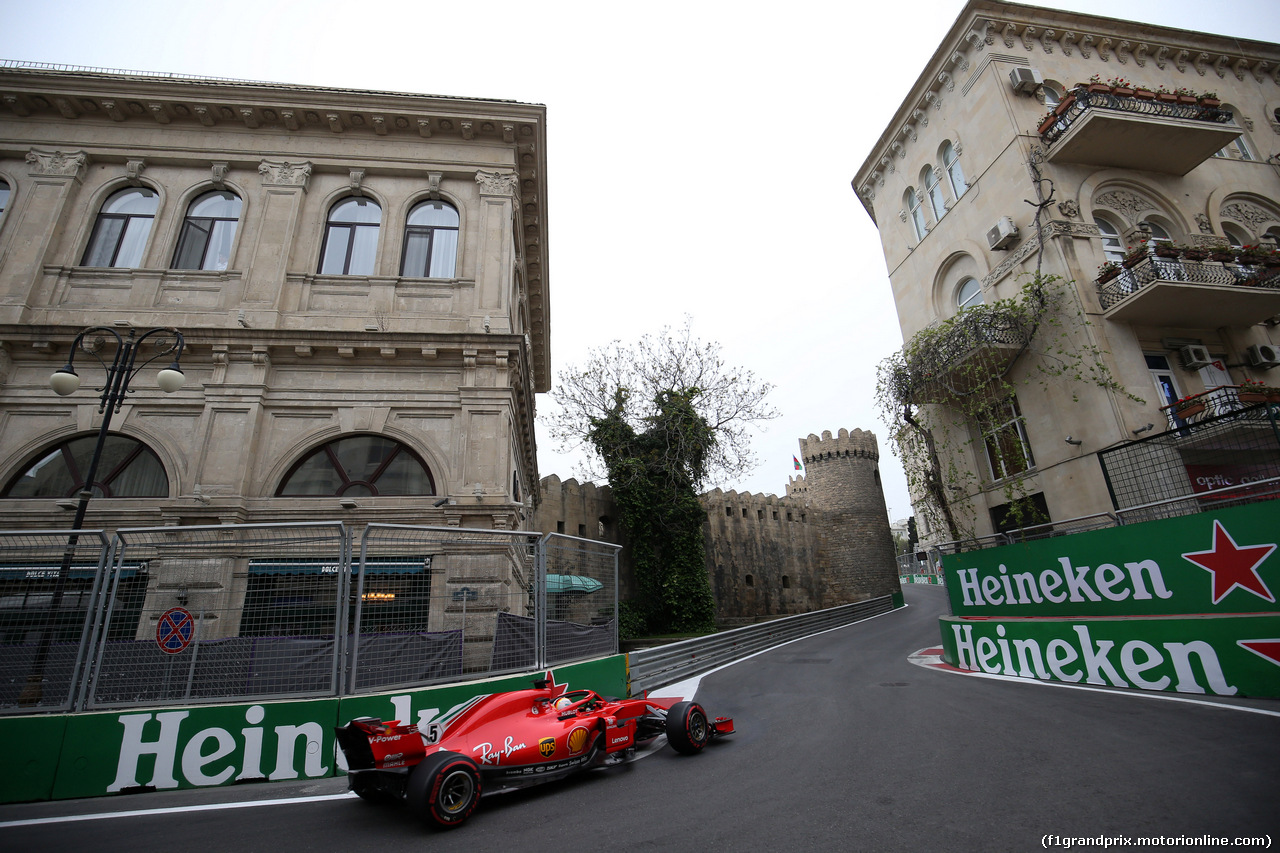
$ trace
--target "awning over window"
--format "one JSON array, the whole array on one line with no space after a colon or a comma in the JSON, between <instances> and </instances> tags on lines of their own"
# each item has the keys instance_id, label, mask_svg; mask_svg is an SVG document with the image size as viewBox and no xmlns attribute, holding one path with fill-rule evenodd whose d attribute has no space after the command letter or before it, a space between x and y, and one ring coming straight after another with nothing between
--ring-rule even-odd
<instances>
[{"instance_id":1,"label":"awning over window","mask_svg":"<svg viewBox=\"0 0 1280 853\"><path fill-rule=\"evenodd\" d=\"M588 577L575 575L547 574L547 593L552 594L568 594L587 595L598 591L603 588L602 582Z\"/></svg>"},{"instance_id":2,"label":"awning over window","mask_svg":"<svg viewBox=\"0 0 1280 853\"><path fill-rule=\"evenodd\" d=\"M252 575L338 575L339 563L332 561L298 559L300 560L249 560L249 572ZM406 574L427 572L430 568L431 556L419 556L365 561L365 574ZM359 571L359 565L356 561L352 567L353 571Z\"/></svg>"}]
</instances>

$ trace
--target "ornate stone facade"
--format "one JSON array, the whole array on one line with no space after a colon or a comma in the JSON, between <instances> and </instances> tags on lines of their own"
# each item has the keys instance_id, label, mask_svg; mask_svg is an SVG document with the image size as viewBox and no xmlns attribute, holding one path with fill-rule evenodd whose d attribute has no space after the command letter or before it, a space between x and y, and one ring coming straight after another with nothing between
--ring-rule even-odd
<instances>
[{"instance_id":1,"label":"ornate stone facade","mask_svg":"<svg viewBox=\"0 0 1280 853\"><path fill-rule=\"evenodd\" d=\"M88 528L340 520L357 527L373 521L525 530L538 485L534 423L536 393L549 390L545 107L511 102L6 66L0 70L0 179L11 192L0 222L0 489L0 529L68 527L64 494L18 495L24 472L66 441L97 434L100 367L85 356L76 361L85 388L63 399L49 390L49 374L66 363L74 337L85 327L177 327L185 336L183 388L169 396L156 389L154 364L133 377L132 393L112 423L112 434L137 441L159 466L145 498L102 489L89 506ZM344 460L346 480L284 493L282 487L311 454L353 436L392 445L427 471L411 488L394 488L366 458ZM457 211L457 227L435 238L439 268L407 269L410 239L426 240L411 218L427 199ZM133 262L89 251L132 215L139 227ZM185 246L221 223L233 226L218 258L188 259ZM320 272L344 239L358 244L365 266ZM150 211L108 209L111 200L136 187ZM341 202L361 203L361 219L331 223ZM212 197L238 213L201 214L196 203Z\"/></svg>"},{"instance_id":2,"label":"ornate stone facade","mask_svg":"<svg viewBox=\"0 0 1280 853\"><path fill-rule=\"evenodd\" d=\"M1250 363L1250 346L1280 346L1280 306L1270 288L1230 287L1230 293L1186 286L1163 288L1159 300L1128 292L1105 304L1097 279L1102 262L1116 260L1145 234L1192 246L1280 239L1280 176L1268 159L1276 138L1265 129L1280 107L1280 46L1029 6L969 0L851 182L879 230L904 340L962 310L957 297L978 282L983 303L1014 297L1035 269L1071 281L1075 305L1089 324L1077 330L1073 345L1097 348L1109 373L1142 402L1084 383L1036 382L1029 353L1014 367L1019 424L1000 435L1023 442L1033 462L1026 485L1043 498L1053 521L1114 509L1095 452L1130 439L1149 423L1163 430L1168 394L1186 395L1250 378L1276 385L1280 368ZM1053 136L1048 114L1065 115L1075 86L1093 78L1125 78L1154 92L1182 89L1215 94L1233 122L1213 126L1192 117L1162 118L1157 109L1140 105L1124 116L1097 107L1069 114L1075 129ZM977 535L992 533L1008 499L980 423L960 424L953 459L977 478L965 497ZM1207 347L1216 365L1184 369L1177 353L1187 343ZM920 199L921 228L900 217L904 199ZM1185 152L1191 169L1175 168L1154 155ZM1033 170L1039 170L1042 213L1037 225ZM919 192L932 179L940 188L938 205ZM950 538L922 524L923 542ZM1095 149L1068 148L1089 138ZM1018 231L1009 238L1006 218Z\"/></svg>"}]
</instances>

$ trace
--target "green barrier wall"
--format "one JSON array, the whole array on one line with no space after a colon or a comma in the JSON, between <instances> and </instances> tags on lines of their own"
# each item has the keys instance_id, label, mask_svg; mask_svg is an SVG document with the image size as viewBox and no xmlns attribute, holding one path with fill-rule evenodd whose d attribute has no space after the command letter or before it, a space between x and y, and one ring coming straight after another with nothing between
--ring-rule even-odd
<instances>
[{"instance_id":1,"label":"green barrier wall","mask_svg":"<svg viewBox=\"0 0 1280 853\"><path fill-rule=\"evenodd\" d=\"M1240 507L943 557L946 584L954 615L940 620L945 662L962 669L1029 678L1186 693L1208 693L1231 696L1280 697L1280 501L1274 500Z\"/></svg>"},{"instance_id":2,"label":"green barrier wall","mask_svg":"<svg viewBox=\"0 0 1280 853\"><path fill-rule=\"evenodd\" d=\"M1277 612L1276 594L1280 593L1280 536L1280 501L1270 501L1236 508L946 556L942 561L954 616L1057 616L1176 615L1198 613Z\"/></svg>"},{"instance_id":3,"label":"green barrier wall","mask_svg":"<svg viewBox=\"0 0 1280 853\"><path fill-rule=\"evenodd\" d=\"M1244 616L1174 617L1143 619L1097 619L973 620L946 616L941 620L944 660L961 669L1026 678L1183 693L1280 698L1280 614Z\"/></svg>"},{"instance_id":4,"label":"green barrier wall","mask_svg":"<svg viewBox=\"0 0 1280 853\"><path fill-rule=\"evenodd\" d=\"M0 718L0 737L7 746L0 781L0 803L86 797L138 791L219 786L254 780L277 781L331 776L341 772L332 729L362 715L420 723L444 719L477 696L530 687L537 673L460 684L345 698L135 710L71 715ZM554 679L572 689L590 688L606 696L627 696L628 684L626 655L553 668Z\"/></svg>"}]
</instances>

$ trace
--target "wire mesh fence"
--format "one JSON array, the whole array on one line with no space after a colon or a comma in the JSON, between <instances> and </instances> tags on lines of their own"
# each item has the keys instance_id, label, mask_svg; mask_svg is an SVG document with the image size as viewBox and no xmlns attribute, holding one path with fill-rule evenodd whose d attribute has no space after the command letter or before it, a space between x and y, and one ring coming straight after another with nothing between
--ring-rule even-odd
<instances>
[{"instance_id":1,"label":"wire mesh fence","mask_svg":"<svg viewBox=\"0 0 1280 853\"><path fill-rule=\"evenodd\" d=\"M614 654L617 650L617 546L570 537L517 531L369 525L358 539L338 521L308 524L236 525L121 529L110 542L101 531L0 532L0 713L23 713L345 695L427 685Z\"/></svg>"},{"instance_id":2,"label":"wire mesh fence","mask_svg":"<svg viewBox=\"0 0 1280 853\"><path fill-rule=\"evenodd\" d=\"M65 531L22 531L0 536L0 708L37 707L48 710L66 710L72 705L79 674L88 656L93 626L94 604L100 596L109 552L109 541L101 530L83 530L73 534ZM145 586L146 566L133 563L122 567L119 573L124 583L122 606L136 607L138 582Z\"/></svg>"}]
</instances>

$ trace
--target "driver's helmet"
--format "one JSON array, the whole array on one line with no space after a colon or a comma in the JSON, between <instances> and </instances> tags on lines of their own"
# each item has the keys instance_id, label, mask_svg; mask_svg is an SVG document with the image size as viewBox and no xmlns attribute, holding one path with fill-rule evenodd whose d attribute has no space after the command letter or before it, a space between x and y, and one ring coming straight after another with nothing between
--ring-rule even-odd
<instances>
[{"instance_id":1,"label":"driver's helmet","mask_svg":"<svg viewBox=\"0 0 1280 853\"><path fill-rule=\"evenodd\" d=\"M553 706L558 711L563 711L574 704L574 700L566 696L561 696L554 701Z\"/></svg>"}]
</instances>

